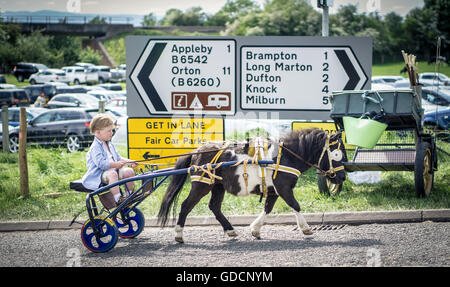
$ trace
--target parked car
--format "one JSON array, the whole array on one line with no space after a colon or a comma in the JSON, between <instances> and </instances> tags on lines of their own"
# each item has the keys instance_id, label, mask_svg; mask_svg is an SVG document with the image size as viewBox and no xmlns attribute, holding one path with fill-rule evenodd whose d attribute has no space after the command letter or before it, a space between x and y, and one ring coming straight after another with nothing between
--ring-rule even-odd
<instances>
[{"instance_id":1,"label":"parked car","mask_svg":"<svg viewBox=\"0 0 450 287\"><path fill-rule=\"evenodd\" d=\"M8 124L13 127L16 127L20 125L20 108L18 107L12 107L8 108ZM27 107L26 106L27 120L30 120L42 113L48 111L48 109L41 108ZM0 112L0 123L2 123L2 117L1 119L2 111L1 109Z\"/></svg>"},{"instance_id":2,"label":"parked car","mask_svg":"<svg viewBox=\"0 0 450 287\"><path fill-rule=\"evenodd\" d=\"M439 130L443 130L445 131L450 129L450 107L445 108L435 111L431 111L424 114L424 125L437 127Z\"/></svg>"},{"instance_id":3,"label":"parked car","mask_svg":"<svg viewBox=\"0 0 450 287\"><path fill-rule=\"evenodd\" d=\"M122 115L122 116L126 116L127 114L127 98L125 97L118 97L110 100L106 103L105 107L118 113Z\"/></svg>"},{"instance_id":4,"label":"parked car","mask_svg":"<svg viewBox=\"0 0 450 287\"><path fill-rule=\"evenodd\" d=\"M117 97L124 97L126 96L126 92L124 91L119 91L101 90L90 90L92 91L88 91L87 93L96 97L101 100L109 101L110 100Z\"/></svg>"},{"instance_id":5,"label":"parked car","mask_svg":"<svg viewBox=\"0 0 450 287\"><path fill-rule=\"evenodd\" d=\"M87 76L84 68L83 67L75 66L70 66L66 67L62 67L61 70L63 70L66 74L69 81L70 82L76 85L78 85L82 83L86 83L87 81Z\"/></svg>"},{"instance_id":6,"label":"parked car","mask_svg":"<svg viewBox=\"0 0 450 287\"><path fill-rule=\"evenodd\" d=\"M122 85L118 84L117 84L105 83L107 84L102 84L96 85L103 88L107 90L116 91L121 91L123 90Z\"/></svg>"},{"instance_id":7,"label":"parked car","mask_svg":"<svg viewBox=\"0 0 450 287\"><path fill-rule=\"evenodd\" d=\"M86 76L85 83L90 84L95 84L99 82L99 73L95 67L95 65L88 63L77 63L73 65L76 67L80 67L84 69L84 72Z\"/></svg>"},{"instance_id":8,"label":"parked car","mask_svg":"<svg viewBox=\"0 0 450 287\"><path fill-rule=\"evenodd\" d=\"M120 82L126 79L122 76L122 72L117 69L110 69L111 75L111 77L109 81L112 82L117 83L115 82Z\"/></svg>"},{"instance_id":9,"label":"parked car","mask_svg":"<svg viewBox=\"0 0 450 287\"><path fill-rule=\"evenodd\" d=\"M432 86L430 87L423 87L422 90L422 98L433 105L442 106L440 107L445 107L449 106L450 102L450 90L442 89L436 86ZM435 109L435 107L426 104L425 107L423 103L422 107L426 111Z\"/></svg>"},{"instance_id":10,"label":"parked car","mask_svg":"<svg viewBox=\"0 0 450 287\"><path fill-rule=\"evenodd\" d=\"M419 74L419 81L421 84L422 80L433 81L434 83L434 85L442 85L449 86L450 84L450 78L445 75L446 74L438 73L423 73Z\"/></svg>"},{"instance_id":11,"label":"parked car","mask_svg":"<svg viewBox=\"0 0 450 287\"><path fill-rule=\"evenodd\" d=\"M85 147L90 145L93 139L93 135L91 134L89 129L92 118L98 113L98 109L67 108L63 109L48 110L28 122L27 129L27 143L32 143L44 146L59 146L63 145L67 148L68 152L73 152L81 150ZM18 151L19 137L19 128L14 128L9 132L10 142L10 151L15 154Z\"/></svg>"},{"instance_id":12,"label":"parked car","mask_svg":"<svg viewBox=\"0 0 450 287\"><path fill-rule=\"evenodd\" d=\"M30 103L34 103L39 96L41 95L45 97L46 99L50 99L56 94L56 90L55 86L47 84L43 84L41 85L32 85L23 87L23 88L27 93L30 99Z\"/></svg>"},{"instance_id":13,"label":"parked car","mask_svg":"<svg viewBox=\"0 0 450 287\"><path fill-rule=\"evenodd\" d=\"M395 86L394 84L395 82L400 80L404 80L405 78L401 76L373 76L371 80L372 83L383 84L392 85L390 86Z\"/></svg>"},{"instance_id":14,"label":"parked car","mask_svg":"<svg viewBox=\"0 0 450 287\"><path fill-rule=\"evenodd\" d=\"M122 64L120 65L115 69L119 72L122 79L125 80L126 76L126 64Z\"/></svg>"},{"instance_id":15,"label":"parked car","mask_svg":"<svg viewBox=\"0 0 450 287\"><path fill-rule=\"evenodd\" d=\"M4 75L0 74L0 84L6 84L7 83L6 78Z\"/></svg>"},{"instance_id":16,"label":"parked car","mask_svg":"<svg viewBox=\"0 0 450 287\"><path fill-rule=\"evenodd\" d=\"M109 82L112 77L111 70L110 72L110 67L106 66L95 66L87 69L88 72L96 72L98 75L98 82L101 83Z\"/></svg>"},{"instance_id":17,"label":"parked car","mask_svg":"<svg viewBox=\"0 0 450 287\"><path fill-rule=\"evenodd\" d=\"M410 83L409 79L403 79L405 80L400 80L395 82L394 85L395 88L398 89L409 89L410 87ZM432 86L434 85L433 81L429 80L423 80L418 83L424 87Z\"/></svg>"},{"instance_id":18,"label":"parked car","mask_svg":"<svg viewBox=\"0 0 450 287\"><path fill-rule=\"evenodd\" d=\"M48 69L39 72L30 76L29 82L33 85L38 83L53 82L60 82L69 83L70 81L64 71L59 69Z\"/></svg>"},{"instance_id":19,"label":"parked car","mask_svg":"<svg viewBox=\"0 0 450 287\"><path fill-rule=\"evenodd\" d=\"M87 69L95 66L95 65L91 63L77 62L79 63L75 63L74 66L84 67L82 68Z\"/></svg>"},{"instance_id":20,"label":"parked car","mask_svg":"<svg viewBox=\"0 0 450 287\"><path fill-rule=\"evenodd\" d=\"M46 70L49 68L48 67L42 64L34 63L28 63L20 62L15 65L13 69L13 73L19 82L23 82L24 80L29 78L32 74L38 73L40 71Z\"/></svg>"},{"instance_id":21,"label":"parked car","mask_svg":"<svg viewBox=\"0 0 450 287\"><path fill-rule=\"evenodd\" d=\"M394 88L392 85L381 83L376 83L372 82L371 85L371 90L395 90L395 86Z\"/></svg>"},{"instance_id":22,"label":"parked car","mask_svg":"<svg viewBox=\"0 0 450 287\"><path fill-rule=\"evenodd\" d=\"M77 93L85 93L89 90L84 86L57 86L56 89L56 94Z\"/></svg>"},{"instance_id":23,"label":"parked car","mask_svg":"<svg viewBox=\"0 0 450 287\"><path fill-rule=\"evenodd\" d=\"M94 108L98 108L98 104L99 100L93 96L88 94L58 94L49 101L46 106L51 109L55 108L72 107Z\"/></svg>"},{"instance_id":24,"label":"parked car","mask_svg":"<svg viewBox=\"0 0 450 287\"><path fill-rule=\"evenodd\" d=\"M0 107L4 105L6 105L10 107L17 106L28 106L30 103L30 99L24 89L0 89Z\"/></svg>"},{"instance_id":25,"label":"parked car","mask_svg":"<svg viewBox=\"0 0 450 287\"><path fill-rule=\"evenodd\" d=\"M17 86L12 84L0 84L0 89L17 89Z\"/></svg>"}]
</instances>

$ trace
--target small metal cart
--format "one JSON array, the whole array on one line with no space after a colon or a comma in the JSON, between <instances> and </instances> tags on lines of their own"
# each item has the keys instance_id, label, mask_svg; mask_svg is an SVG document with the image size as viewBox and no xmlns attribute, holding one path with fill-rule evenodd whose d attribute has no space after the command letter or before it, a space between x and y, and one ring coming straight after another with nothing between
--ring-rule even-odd
<instances>
[{"instance_id":1,"label":"small metal cart","mask_svg":"<svg viewBox=\"0 0 450 287\"><path fill-rule=\"evenodd\" d=\"M359 171L414 171L416 195L420 197L428 197L433 187L434 173L437 169L437 161L436 146L432 135L424 133L423 124L423 111L421 105L421 88L417 86L412 89L400 90L372 91L367 90L334 92L330 98L332 106L330 117L334 120L337 129L344 130L343 117L347 116L359 118L367 112L385 112L384 121L388 126L380 140L373 149L356 148L351 159L344 163L346 172ZM342 190L342 185L332 185L325 178L318 176L319 191L333 195L337 194Z\"/></svg>"}]
</instances>

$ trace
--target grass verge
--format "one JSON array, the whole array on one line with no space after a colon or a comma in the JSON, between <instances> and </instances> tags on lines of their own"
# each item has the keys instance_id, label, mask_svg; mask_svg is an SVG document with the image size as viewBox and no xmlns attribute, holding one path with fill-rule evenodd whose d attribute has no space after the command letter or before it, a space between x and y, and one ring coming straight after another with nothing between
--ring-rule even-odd
<instances>
[{"instance_id":1,"label":"grass verge","mask_svg":"<svg viewBox=\"0 0 450 287\"><path fill-rule=\"evenodd\" d=\"M28 160L30 191L30 197L23 197L20 192L18 161L18 154L10 154L0 153L0 221L41 220L64 220L71 219L76 213L85 209L85 194L68 190L70 181L81 178L85 171L85 158L86 152L68 153L63 149L45 149L31 146L28 150ZM311 170L301 176L294 191L296 198L299 202L303 212L310 213L319 212L394 210L433 209L450 208L450 171L449 156L439 152L439 170L436 172L434 190L429 198L415 198L414 172L382 172L382 181L375 184L365 184L355 185L350 180L345 181L341 194L335 197L330 197L320 194L317 187L315 171ZM226 193L222 208L225 215L259 214L262 210L264 205L260 203L258 195L245 198L239 198ZM139 207L147 218L156 216L163 196L169 182L167 180L157 191L146 199ZM190 215L213 215L208 207L210 195L206 195L193 210ZM279 199L275 205L273 213L288 213L292 212L283 200ZM187 197L190 187L189 181L185 184L179 199L179 205ZM62 195L56 198L49 198L44 195L53 193ZM448 151L448 143L444 148Z\"/></svg>"}]
</instances>

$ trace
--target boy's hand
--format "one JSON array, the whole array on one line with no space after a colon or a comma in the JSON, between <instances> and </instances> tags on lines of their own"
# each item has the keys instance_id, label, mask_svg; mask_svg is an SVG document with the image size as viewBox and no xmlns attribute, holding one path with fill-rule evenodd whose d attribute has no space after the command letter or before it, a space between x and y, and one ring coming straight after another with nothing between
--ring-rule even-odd
<instances>
[{"instance_id":1,"label":"boy's hand","mask_svg":"<svg viewBox=\"0 0 450 287\"><path fill-rule=\"evenodd\" d=\"M120 162L123 162L122 166L124 166L125 165L133 168L137 166L139 164L135 162L128 159L121 159Z\"/></svg>"}]
</instances>

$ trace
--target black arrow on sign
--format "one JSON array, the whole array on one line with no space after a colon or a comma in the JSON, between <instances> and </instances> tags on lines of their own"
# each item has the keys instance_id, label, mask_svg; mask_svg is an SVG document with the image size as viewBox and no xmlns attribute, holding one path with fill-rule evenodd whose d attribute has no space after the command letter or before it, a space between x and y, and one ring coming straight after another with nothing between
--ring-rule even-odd
<instances>
[{"instance_id":1,"label":"black arrow on sign","mask_svg":"<svg viewBox=\"0 0 450 287\"><path fill-rule=\"evenodd\" d=\"M334 50L345 71L349 78L349 79L345 86L342 90L354 90L360 80L360 78L356 70L350 60L345 50Z\"/></svg>"},{"instance_id":2,"label":"black arrow on sign","mask_svg":"<svg viewBox=\"0 0 450 287\"><path fill-rule=\"evenodd\" d=\"M151 158L157 158L160 156L158 155L153 155L149 154L148 150L147 152L144 153L143 157L146 161L147 160Z\"/></svg>"},{"instance_id":3,"label":"black arrow on sign","mask_svg":"<svg viewBox=\"0 0 450 287\"><path fill-rule=\"evenodd\" d=\"M167 111L167 109L162 101L153 84L150 80L149 77L153 70L165 47L168 43L156 43L153 48L140 71L137 77L143 88L147 94L154 107L156 111Z\"/></svg>"}]
</instances>

